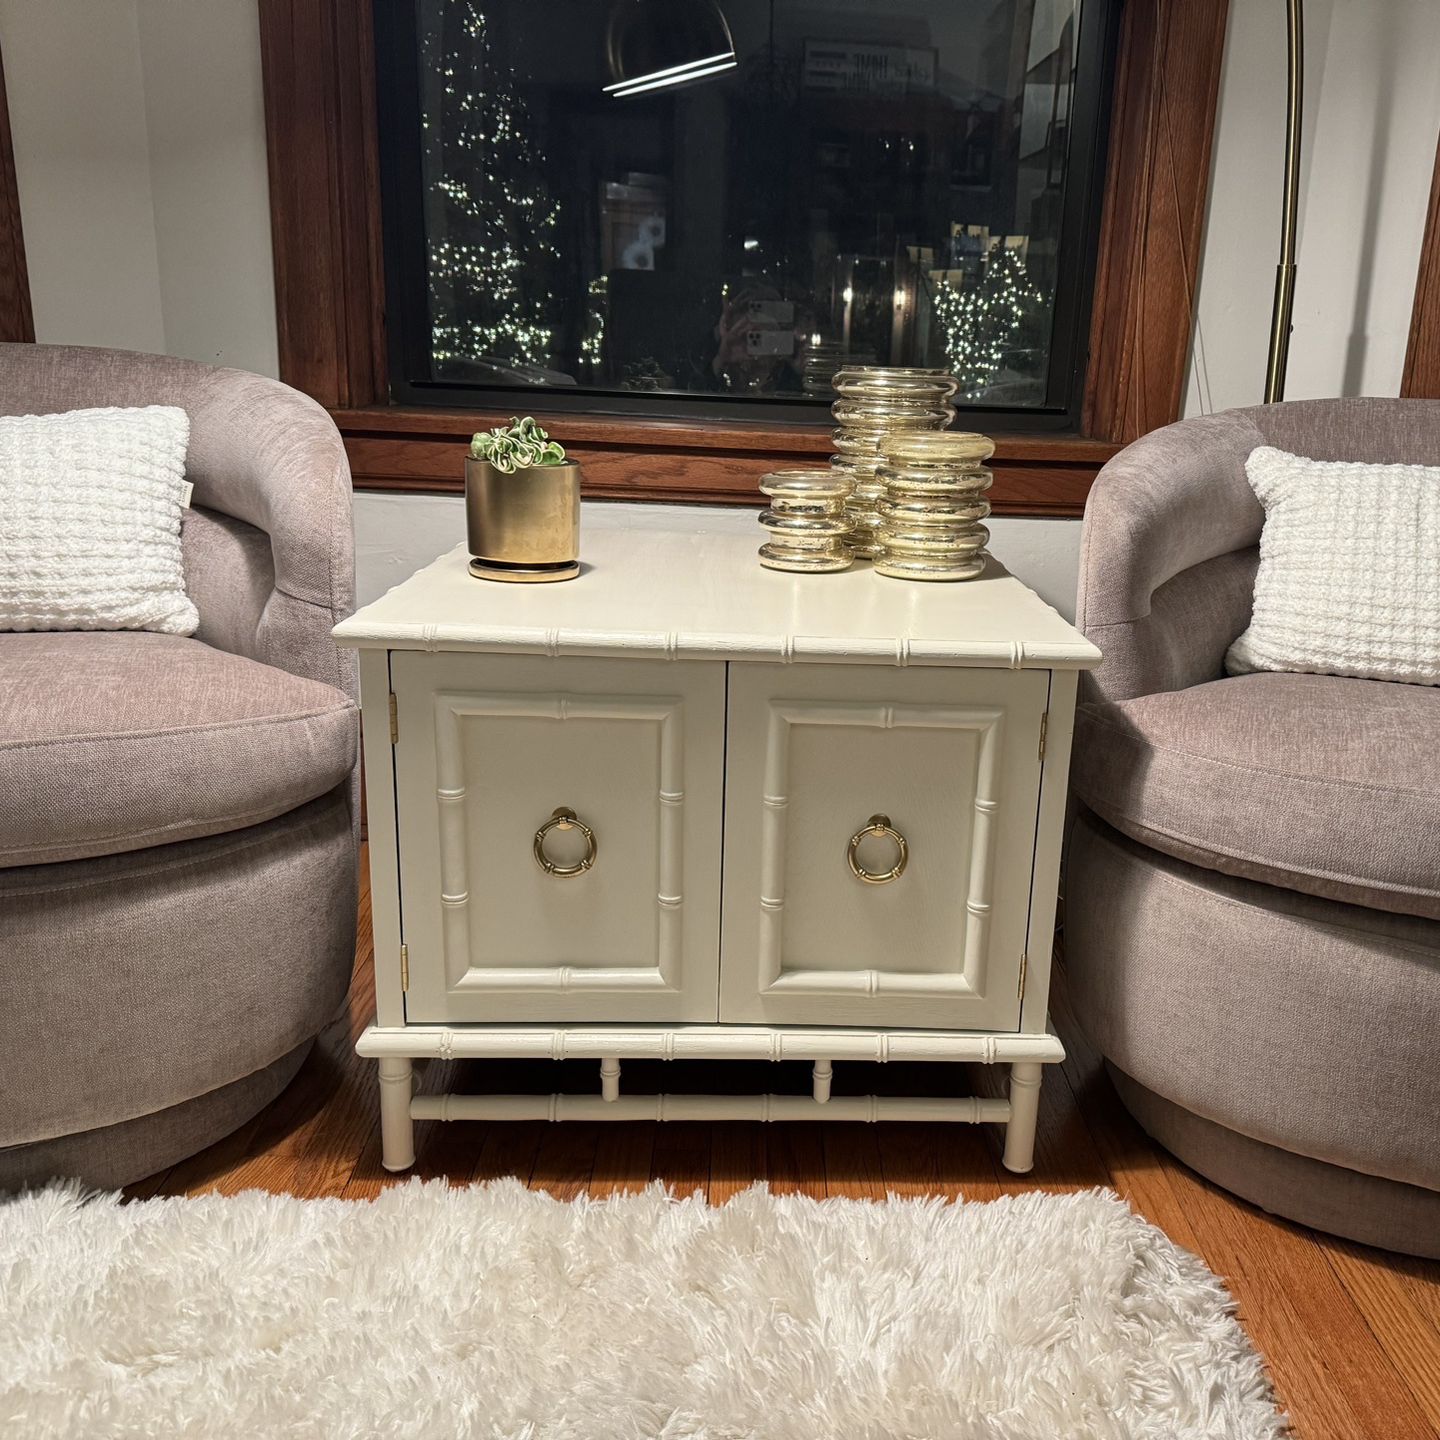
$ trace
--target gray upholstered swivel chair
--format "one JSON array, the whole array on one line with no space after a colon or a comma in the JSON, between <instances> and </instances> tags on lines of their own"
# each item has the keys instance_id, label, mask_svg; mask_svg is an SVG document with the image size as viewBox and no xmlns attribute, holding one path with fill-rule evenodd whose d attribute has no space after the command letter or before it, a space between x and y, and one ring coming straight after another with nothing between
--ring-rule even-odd
<instances>
[{"instance_id":1,"label":"gray upholstered swivel chair","mask_svg":"<svg viewBox=\"0 0 1440 1440\"><path fill-rule=\"evenodd\" d=\"M89 406L164 404L183 406L192 421L187 471L195 496L182 530L186 583L201 618L193 639L143 632L0 633L0 1189L69 1174L105 1187L131 1182L202 1148L249 1119L286 1085L345 996L353 959L357 875L357 716L352 659L334 648L328 631L353 605L349 472L339 434L318 404L270 379L163 357L67 347L0 345L0 414L48 413Z\"/></svg>"},{"instance_id":2,"label":"gray upholstered swivel chair","mask_svg":"<svg viewBox=\"0 0 1440 1440\"><path fill-rule=\"evenodd\" d=\"M1311 675L1224 675L1223 654L1248 623L1263 514L1243 474L1247 454L1264 444L1317 458L1440 464L1440 402L1381 400L1292 402L1183 421L1140 439L1107 464L1091 493L1084 526L1078 622L1106 656L1081 698L1072 784L1081 806L1068 847L1065 949L1077 1014L1108 1061L1123 1101L1152 1137L1214 1182L1276 1213L1382 1247L1440 1254L1440 688Z\"/></svg>"}]
</instances>

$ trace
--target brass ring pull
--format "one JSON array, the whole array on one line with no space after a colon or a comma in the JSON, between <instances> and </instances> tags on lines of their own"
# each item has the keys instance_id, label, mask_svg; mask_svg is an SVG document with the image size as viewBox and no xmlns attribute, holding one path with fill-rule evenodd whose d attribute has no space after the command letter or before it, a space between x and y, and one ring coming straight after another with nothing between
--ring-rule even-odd
<instances>
[{"instance_id":1,"label":"brass ring pull","mask_svg":"<svg viewBox=\"0 0 1440 1440\"><path fill-rule=\"evenodd\" d=\"M908 862L908 843L903 835L892 826L888 815L879 814L871 816L866 826L852 835L847 848L847 861L850 869L857 879L869 884L885 884L898 879L903 873ZM895 843L898 853L896 862L890 870L883 872L870 871L861 866L857 858L858 847L863 839L870 834L881 836L889 836Z\"/></svg>"},{"instance_id":2,"label":"brass ring pull","mask_svg":"<svg viewBox=\"0 0 1440 1440\"><path fill-rule=\"evenodd\" d=\"M563 878L583 874L595 864L598 847L593 829L578 818L572 809L563 806L557 808L535 833L533 844L533 852L536 862L547 875ZM574 828L580 831L586 842L586 853L580 861L571 866L559 866L549 859L545 852L546 838L552 829L567 830Z\"/></svg>"}]
</instances>

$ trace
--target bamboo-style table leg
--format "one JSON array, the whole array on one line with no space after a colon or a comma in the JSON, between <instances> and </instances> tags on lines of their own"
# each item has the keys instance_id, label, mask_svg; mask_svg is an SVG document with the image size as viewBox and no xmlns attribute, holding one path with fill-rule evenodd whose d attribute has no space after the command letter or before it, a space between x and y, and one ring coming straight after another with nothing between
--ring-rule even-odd
<instances>
[{"instance_id":1,"label":"bamboo-style table leg","mask_svg":"<svg viewBox=\"0 0 1440 1440\"><path fill-rule=\"evenodd\" d=\"M414 1162L413 1122L410 1109L412 1096L412 1064L409 1058L382 1057L378 1060L379 1077L382 1162L385 1169L397 1172L409 1168Z\"/></svg>"},{"instance_id":2,"label":"bamboo-style table leg","mask_svg":"<svg viewBox=\"0 0 1440 1440\"><path fill-rule=\"evenodd\" d=\"M1010 1068L1009 1093L1010 1115L1006 1128L1003 1164L1009 1171L1024 1173L1032 1170L1042 1070L1042 1065L1037 1061L1014 1062Z\"/></svg>"}]
</instances>

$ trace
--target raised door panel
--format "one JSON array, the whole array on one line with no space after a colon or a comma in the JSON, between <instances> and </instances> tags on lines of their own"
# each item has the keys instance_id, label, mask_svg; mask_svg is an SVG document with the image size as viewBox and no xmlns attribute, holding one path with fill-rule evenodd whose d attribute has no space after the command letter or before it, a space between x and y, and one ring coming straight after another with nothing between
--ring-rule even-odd
<instances>
[{"instance_id":1,"label":"raised door panel","mask_svg":"<svg viewBox=\"0 0 1440 1440\"><path fill-rule=\"evenodd\" d=\"M392 657L392 685L397 698L396 778L403 931L410 961L405 1016L410 1023L482 1021L712 1021L716 1019L724 695L723 665L399 652ZM581 824L551 824L541 842L537 833L564 807Z\"/></svg>"},{"instance_id":2,"label":"raised door panel","mask_svg":"<svg viewBox=\"0 0 1440 1440\"><path fill-rule=\"evenodd\" d=\"M987 670L901 670L846 666L787 667L735 664L730 667L721 1015L722 1021L1010 1030L1018 1028L1020 971L1028 917L1040 772L1040 734L1048 693L1048 673ZM884 878L900 858L904 840L904 867L895 878L867 881L855 871ZM871 828L872 816L888 821L887 832Z\"/></svg>"}]
</instances>

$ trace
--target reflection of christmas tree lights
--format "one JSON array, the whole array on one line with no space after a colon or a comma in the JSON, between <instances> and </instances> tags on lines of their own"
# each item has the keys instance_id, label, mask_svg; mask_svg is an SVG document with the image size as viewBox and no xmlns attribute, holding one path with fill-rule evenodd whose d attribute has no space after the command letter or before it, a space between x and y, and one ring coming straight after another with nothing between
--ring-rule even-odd
<instances>
[{"instance_id":1,"label":"reflection of christmas tree lights","mask_svg":"<svg viewBox=\"0 0 1440 1440\"><path fill-rule=\"evenodd\" d=\"M488 355L512 363L545 364L553 351L552 292L545 287L546 272L558 258L554 237L559 206L541 180L543 159L529 137L530 118L509 74L494 63L485 16L473 0L447 0L432 11L436 18L422 37L423 64L441 77L443 93L440 115L423 118L427 171L432 176L430 205L439 207L443 219L432 220L429 261L433 361L437 364ZM457 11L465 45L447 45Z\"/></svg>"},{"instance_id":2,"label":"reflection of christmas tree lights","mask_svg":"<svg viewBox=\"0 0 1440 1440\"><path fill-rule=\"evenodd\" d=\"M946 357L959 386L960 398L978 400L997 377L1009 344L1023 322L1045 299L1030 279L1019 249L1000 245L990 251L982 278L973 288L964 288L942 277L934 282L933 313L941 326Z\"/></svg>"},{"instance_id":3,"label":"reflection of christmas tree lights","mask_svg":"<svg viewBox=\"0 0 1440 1440\"><path fill-rule=\"evenodd\" d=\"M585 332L580 345L581 362L598 380L603 357L605 332L608 309L608 276L602 275L591 280L587 287L588 300Z\"/></svg>"}]
</instances>

